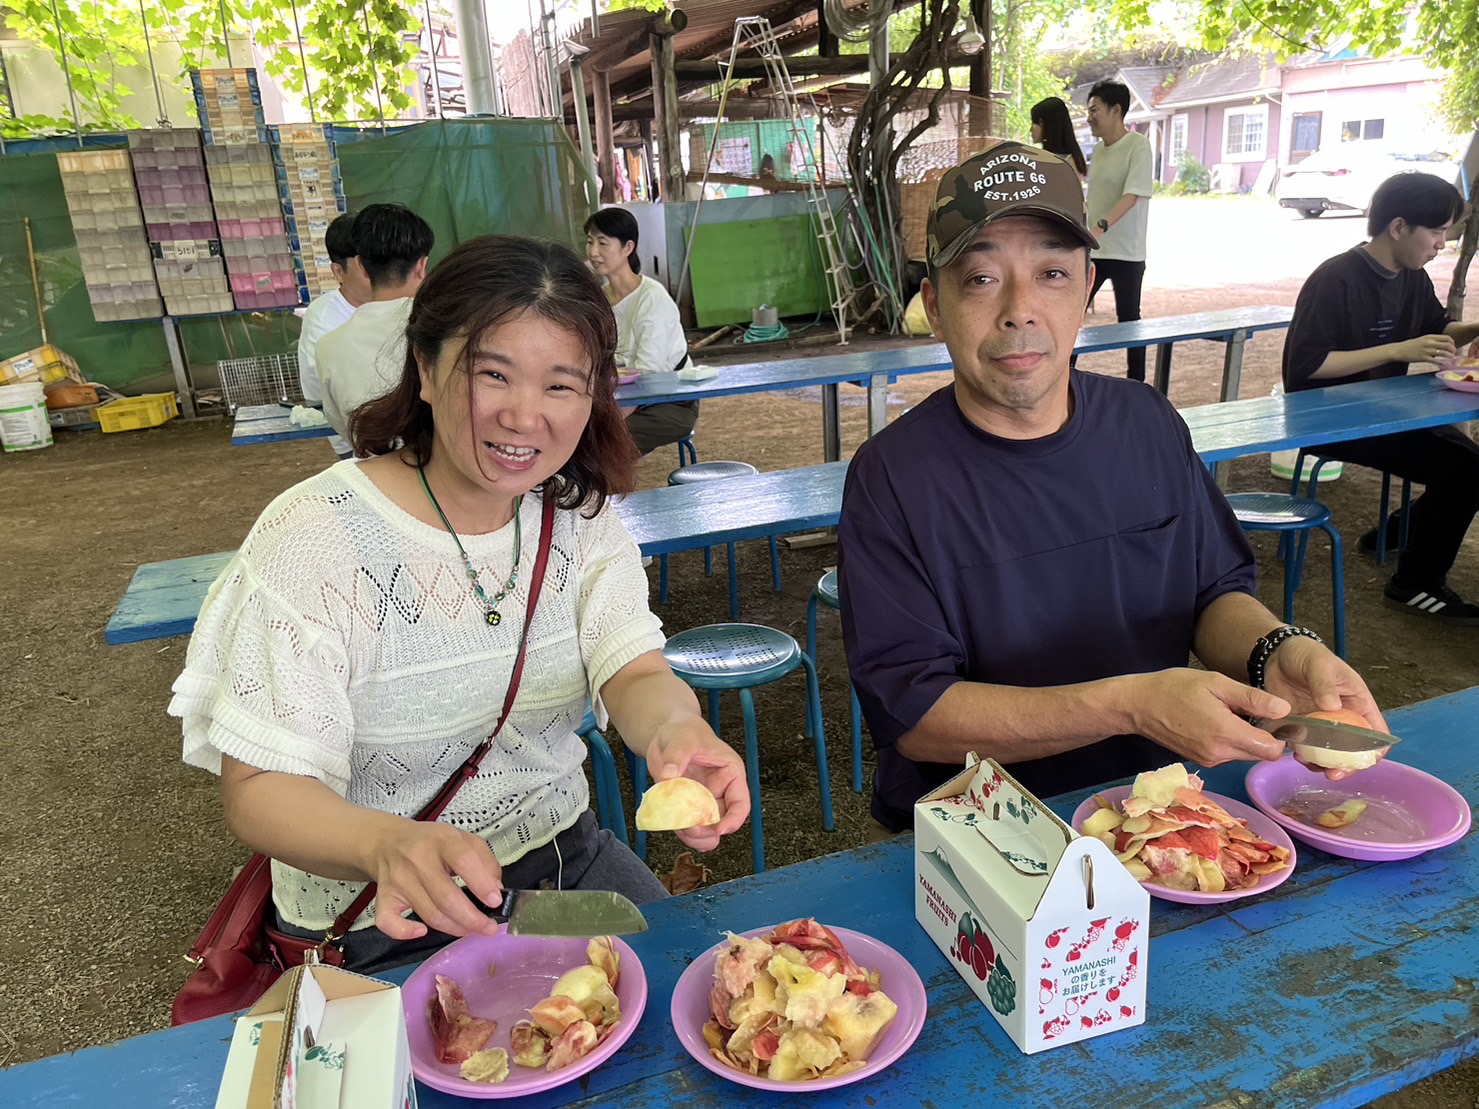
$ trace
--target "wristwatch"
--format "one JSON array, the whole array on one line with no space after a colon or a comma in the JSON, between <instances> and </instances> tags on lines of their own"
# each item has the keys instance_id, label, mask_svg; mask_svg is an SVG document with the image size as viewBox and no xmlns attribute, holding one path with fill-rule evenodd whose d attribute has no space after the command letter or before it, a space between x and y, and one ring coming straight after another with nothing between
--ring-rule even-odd
<instances>
[{"instance_id":1,"label":"wristwatch","mask_svg":"<svg viewBox=\"0 0 1479 1109\"><path fill-rule=\"evenodd\" d=\"M1106 232L1111 228L1107 219L1100 219L1096 226L1102 232Z\"/></svg>"}]
</instances>

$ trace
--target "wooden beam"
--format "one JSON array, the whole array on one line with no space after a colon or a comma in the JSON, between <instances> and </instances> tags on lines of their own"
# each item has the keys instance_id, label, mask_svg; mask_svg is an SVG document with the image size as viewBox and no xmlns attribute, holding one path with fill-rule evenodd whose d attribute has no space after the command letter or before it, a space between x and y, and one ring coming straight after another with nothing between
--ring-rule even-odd
<instances>
[{"instance_id":1,"label":"wooden beam","mask_svg":"<svg viewBox=\"0 0 1479 1109\"><path fill-rule=\"evenodd\" d=\"M850 76L867 73L869 60L867 54L852 54L833 57L812 56L788 56L785 63L793 78L807 76ZM675 63L675 73L680 80L706 80L717 84L722 78L721 61L715 60L680 60ZM753 79L766 77L767 73L763 59L751 56L736 58L731 74L737 79Z\"/></svg>"},{"instance_id":2,"label":"wooden beam","mask_svg":"<svg viewBox=\"0 0 1479 1109\"><path fill-rule=\"evenodd\" d=\"M663 202L678 202L684 200L684 173L681 160L680 119L677 96L677 83L674 73L673 41L670 35L651 34L649 40L652 60L651 67L655 131L661 172L660 195Z\"/></svg>"},{"instance_id":3,"label":"wooden beam","mask_svg":"<svg viewBox=\"0 0 1479 1109\"><path fill-rule=\"evenodd\" d=\"M708 177L708 184L733 185L760 188L772 193L806 191L809 186L803 182L777 179L773 177L767 178L744 176L711 172ZM703 181L703 172L691 172L687 176L688 182L699 183Z\"/></svg>"},{"instance_id":4,"label":"wooden beam","mask_svg":"<svg viewBox=\"0 0 1479 1109\"><path fill-rule=\"evenodd\" d=\"M596 141L597 171L601 181L600 200L602 204L613 204L616 198L612 106L611 102L609 73L603 69L592 73L594 116L594 126Z\"/></svg>"}]
</instances>

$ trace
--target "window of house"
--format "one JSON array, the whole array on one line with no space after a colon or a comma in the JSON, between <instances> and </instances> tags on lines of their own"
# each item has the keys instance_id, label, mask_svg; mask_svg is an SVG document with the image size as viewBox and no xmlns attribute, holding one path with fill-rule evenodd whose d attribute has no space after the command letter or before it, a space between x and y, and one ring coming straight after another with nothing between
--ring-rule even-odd
<instances>
[{"instance_id":1,"label":"window of house","mask_svg":"<svg viewBox=\"0 0 1479 1109\"><path fill-rule=\"evenodd\" d=\"M1224 113L1224 157L1230 161L1252 161L1264 159L1266 151L1268 106L1264 104L1238 109L1230 109Z\"/></svg>"},{"instance_id":2,"label":"window of house","mask_svg":"<svg viewBox=\"0 0 1479 1109\"><path fill-rule=\"evenodd\" d=\"M1293 118L1290 154L1307 154L1315 151L1319 148L1322 113L1296 113Z\"/></svg>"},{"instance_id":3,"label":"window of house","mask_svg":"<svg viewBox=\"0 0 1479 1109\"><path fill-rule=\"evenodd\" d=\"M1172 117L1171 126L1170 158L1173 165L1179 165L1187 150L1188 116L1183 112Z\"/></svg>"},{"instance_id":4,"label":"window of house","mask_svg":"<svg viewBox=\"0 0 1479 1109\"><path fill-rule=\"evenodd\" d=\"M1341 142L1378 140L1384 137L1384 119L1346 120L1342 125Z\"/></svg>"}]
</instances>

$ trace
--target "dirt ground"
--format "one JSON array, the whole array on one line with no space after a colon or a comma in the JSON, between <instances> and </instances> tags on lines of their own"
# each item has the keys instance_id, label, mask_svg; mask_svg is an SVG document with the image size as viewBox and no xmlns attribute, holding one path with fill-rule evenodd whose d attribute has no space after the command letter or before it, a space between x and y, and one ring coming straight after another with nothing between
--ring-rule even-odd
<instances>
[{"instance_id":1,"label":"dirt ground","mask_svg":"<svg viewBox=\"0 0 1479 1109\"><path fill-rule=\"evenodd\" d=\"M0 532L0 660L0 717L8 721L7 800L0 841L0 1066L161 1028L186 968L180 955L246 855L223 828L214 779L181 764L179 729L164 711L188 641L182 638L115 647L104 644L103 628L138 564L234 548L270 498L333 460L323 440L232 449L226 421L207 419L124 435L64 434L51 449L0 459L5 525ZM800 737L801 684L790 680L759 692L763 796L771 834L767 859L771 867L858 845L866 837L866 796L851 791L846 674L836 615L822 610L818 649L837 829L821 831L810 745ZM1479 653L1474 630L1432 627L1380 604L1385 571L1357 552L1355 538L1375 520L1377 475L1351 469L1321 491L1345 537L1349 655L1384 706L1398 706L1473 685ZM743 458L768 471L821 461L820 397L815 390L706 401L697 439L702 459ZM835 562L835 545L782 548L784 591L772 592L764 543L752 543L739 549L743 618L805 635L805 607L812 584ZM1185 288L1170 270L1146 289L1145 316L1248 304L1292 303L1300 280L1291 276ZM698 551L672 557L672 601L657 610L671 631L728 618L722 550L712 579L704 576ZM1471 1062L1375 1103L1385 1109L1475 1109L1479 1104L1479 1063ZM1170 395L1182 407L1216 401L1222 348L1188 343L1178 350ZM1330 628L1329 556L1316 540L1296 617L1320 629ZM1282 335L1257 335L1248 345L1242 395L1266 394L1277 380ZM716 882L750 873L749 834L742 832L706 861ZM894 416L946 382L945 374L903 378L889 397ZM1278 488L1263 456L1234 463L1229 490ZM866 434L863 394L844 388L844 452L851 452ZM1277 611L1283 572L1265 536L1259 544L1261 595ZM1464 595L1479 596L1479 551L1472 535L1450 581ZM676 460L666 448L643 462L642 485L660 486ZM648 862L665 871L676 853L676 840L655 836ZM1123 354L1084 357L1083 369L1122 375ZM738 705L726 705L724 735L740 743ZM728 348L706 357L756 357L755 348ZM1451 258L1432 267L1441 293ZM1104 295L1097 323L1111 318L1112 298ZM1186 209L1203 221L1211 209Z\"/></svg>"}]
</instances>

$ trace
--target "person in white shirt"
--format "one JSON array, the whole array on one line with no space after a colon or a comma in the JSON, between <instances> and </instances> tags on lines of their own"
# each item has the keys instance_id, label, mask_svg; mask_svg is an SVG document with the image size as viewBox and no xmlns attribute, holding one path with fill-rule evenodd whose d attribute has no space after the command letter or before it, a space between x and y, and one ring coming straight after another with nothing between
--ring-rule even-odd
<instances>
[{"instance_id":1,"label":"person in white shirt","mask_svg":"<svg viewBox=\"0 0 1479 1109\"><path fill-rule=\"evenodd\" d=\"M593 272L605 279L605 292L613 307L618 329L617 364L623 374L644 374L682 369L690 364L687 343L677 306L659 281L640 273L637 220L626 209L610 207L595 212L585 223L587 259ZM693 433L698 417L698 401L688 401L639 406L627 414L628 427L642 455L664 445L678 442Z\"/></svg>"},{"instance_id":2,"label":"person in white shirt","mask_svg":"<svg viewBox=\"0 0 1479 1109\"><path fill-rule=\"evenodd\" d=\"M353 413L361 406L388 393L401 378L406 358L405 330L414 295L424 278L435 235L430 226L410 209L401 204L371 204L356 215L352 228L354 255L348 264L362 273L370 285L369 299L357 309L348 321L319 339L315 354L326 419L339 435L351 442L350 426Z\"/></svg>"},{"instance_id":3,"label":"person in white shirt","mask_svg":"<svg viewBox=\"0 0 1479 1109\"><path fill-rule=\"evenodd\" d=\"M332 272L339 284L338 288L322 294L309 304L302 317L298 350L300 387L304 398L310 405L321 407L323 399L316 360L317 343L324 335L347 322L359 306L369 300L371 293L369 281L363 269L350 266L354 253L352 229L354 215L346 212L333 220L325 231L324 245L330 259ZM329 437L329 444L341 459L351 456L348 441L336 434Z\"/></svg>"},{"instance_id":4,"label":"person in white shirt","mask_svg":"<svg viewBox=\"0 0 1479 1109\"><path fill-rule=\"evenodd\" d=\"M1141 319L1141 293L1145 271L1148 212L1154 184L1153 158L1147 137L1125 127L1124 119L1130 105L1130 90L1121 82L1103 81L1092 87L1087 100L1090 131L1100 140L1090 162L1087 192L1087 214L1101 246L1091 254L1095 269L1090 301L1107 280L1113 285L1117 320L1123 322ZM1146 356L1144 346L1127 349L1128 377L1144 382Z\"/></svg>"},{"instance_id":5,"label":"person in white shirt","mask_svg":"<svg viewBox=\"0 0 1479 1109\"><path fill-rule=\"evenodd\" d=\"M641 903L667 896L651 870L592 815L578 727L590 700L604 707L628 748L647 763L654 781L686 776L710 791L722 807L719 822L677 832L684 844L707 852L746 821L751 806L743 761L704 721L694 694L667 666L637 547L609 502L633 489L637 453L614 400L616 325L597 280L568 246L507 236L483 236L458 246L433 270L415 300L405 335L410 353L392 392L357 411L352 428L356 454L286 491L265 510L206 598L169 711L183 721L185 762L219 773L227 827L247 846L271 857L277 928L318 940L372 880L377 894L343 938L346 967L368 972L407 962L461 935L497 932L484 907L499 905L505 889L613 889ZM525 665L510 712L483 760L436 822L411 820L495 728L522 651ZM524 636L542 534L549 536L547 568Z\"/></svg>"}]
</instances>

